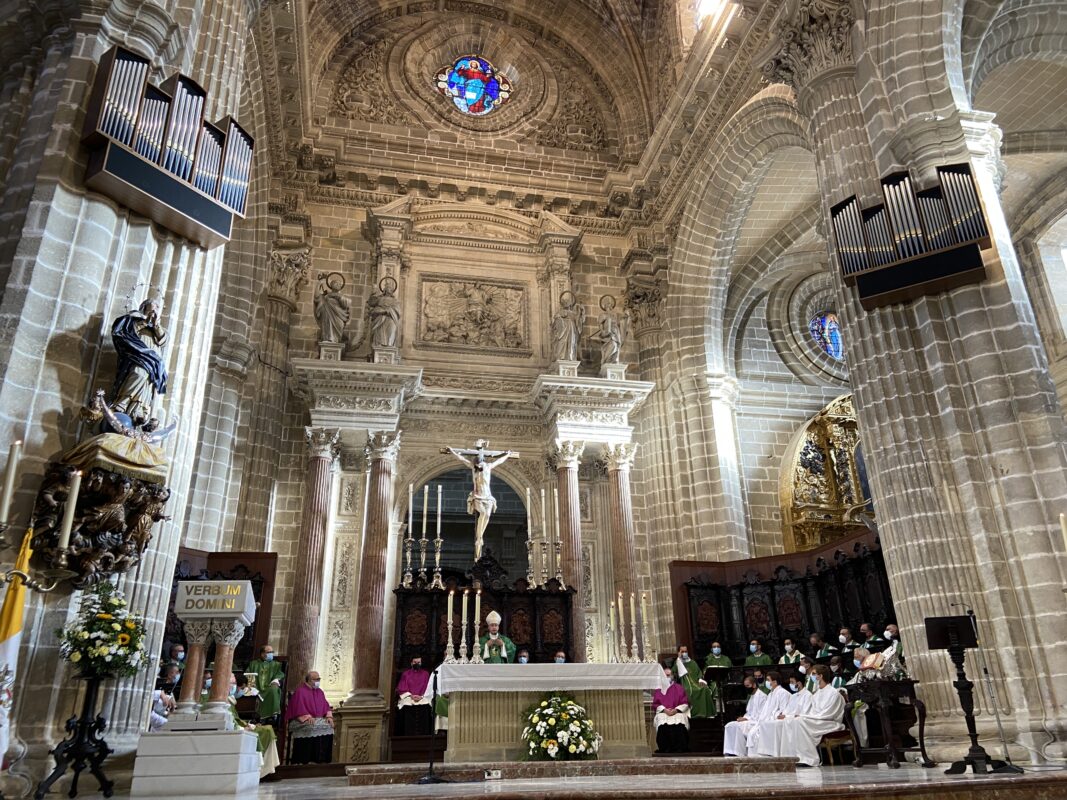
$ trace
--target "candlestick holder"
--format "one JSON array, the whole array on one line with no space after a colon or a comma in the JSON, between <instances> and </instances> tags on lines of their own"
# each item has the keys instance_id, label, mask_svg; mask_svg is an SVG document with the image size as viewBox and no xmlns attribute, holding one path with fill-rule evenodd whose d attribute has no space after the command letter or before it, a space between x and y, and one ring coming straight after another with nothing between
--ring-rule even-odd
<instances>
[{"instance_id":1,"label":"candlestick holder","mask_svg":"<svg viewBox=\"0 0 1067 800\"><path fill-rule=\"evenodd\" d=\"M469 663L467 656L467 628L468 624L466 619L463 619L461 623L461 639L459 647L459 658L457 663L464 664Z\"/></svg>"},{"instance_id":2,"label":"candlestick holder","mask_svg":"<svg viewBox=\"0 0 1067 800\"><path fill-rule=\"evenodd\" d=\"M540 541L541 557L541 581L540 586L546 586L549 578L548 562L548 541Z\"/></svg>"},{"instance_id":3,"label":"candlestick holder","mask_svg":"<svg viewBox=\"0 0 1067 800\"><path fill-rule=\"evenodd\" d=\"M614 642L618 656L618 663L628 663L625 641L625 625L624 616L620 610L617 628L617 636Z\"/></svg>"},{"instance_id":4,"label":"candlestick holder","mask_svg":"<svg viewBox=\"0 0 1067 800\"><path fill-rule=\"evenodd\" d=\"M605 627L608 662L611 663L619 663L619 661L615 646L615 634L611 624L606 624Z\"/></svg>"},{"instance_id":5,"label":"candlestick holder","mask_svg":"<svg viewBox=\"0 0 1067 800\"><path fill-rule=\"evenodd\" d=\"M48 593L54 591L63 581L76 577L78 573L68 568L68 555L70 548L63 550L58 550L51 567L39 571L39 576L32 575L25 571L15 568L0 572L0 584L10 584L16 576L21 578L24 586L37 593ZM19 547L21 543L12 543L7 541L4 535L11 526L7 523L0 523L0 549Z\"/></svg>"},{"instance_id":6,"label":"candlestick holder","mask_svg":"<svg viewBox=\"0 0 1067 800\"><path fill-rule=\"evenodd\" d=\"M444 664L453 664L457 663L453 641L453 630L454 624L451 618L449 618L446 623L447 629L447 641L444 659Z\"/></svg>"},{"instance_id":7,"label":"candlestick holder","mask_svg":"<svg viewBox=\"0 0 1067 800\"><path fill-rule=\"evenodd\" d=\"M648 621L644 614L642 615L643 656L642 663L658 663L653 651L650 648Z\"/></svg>"},{"instance_id":8,"label":"candlestick holder","mask_svg":"<svg viewBox=\"0 0 1067 800\"><path fill-rule=\"evenodd\" d=\"M411 588L413 582L412 561L413 540L409 535L404 538L405 562L405 570L403 575L402 584L403 588Z\"/></svg>"},{"instance_id":9,"label":"candlestick holder","mask_svg":"<svg viewBox=\"0 0 1067 800\"><path fill-rule=\"evenodd\" d=\"M641 663L641 660L638 654L639 650L639 645L636 620L634 618L631 622L631 629L632 639L630 652L629 663Z\"/></svg>"},{"instance_id":10,"label":"candlestick holder","mask_svg":"<svg viewBox=\"0 0 1067 800\"><path fill-rule=\"evenodd\" d=\"M471 646L472 654L468 663L473 664L481 664L485 663L481 655L481 648L476 636L472 636L472 641Z\"/></svg>"},{"instance_id":11,"label":"candlestick holder","mask_svg":"<svg viewBox=\"0 0 1067 800\"><path fill-rule=\"evenodd\" d=\"M527 579L528 587L533 588L537 586L534 574L534 566L533 562L534 558L533 540L528 539L526 544L528 560Z\"/></svg>"},{"instance_id":12,"label":"candlestick holder","mask_svg":"<svg viewBox=\"0 0 1067 800\"><path fill-rule=\"evenodd\" d=\"M556 573L555 577L560 586L560 590L566 590L567 587L565 583L562 571L562 542L557 540L554 544L555 550L555 563ZM576 597L576 601L580 600Z\"/></svg>"},{"instance_id":13,"label":"candlestick holder","mask_svg":"<svg viewBox=\"0 0 1067 800\"><path fill-rule=\"evenodd\" d=\"M441 570L441 554L443 543L443 539L439 536L433 540L435 549L433 578L429 588L434 589L439 589L443 590L446 588L443 582Z\"/></svg>"},{"instance_id":14,"label":"candlestick holder","mask_svg":"<svg viewBox=\"0 0 1067 800\"><path fill-rule=\"evenodd\" d=\"M427 581L426 559L427 555L428 541L426 538L421 538L419 542L420 557L419 580L424 586Z\"/></svg>"}]
</instances>

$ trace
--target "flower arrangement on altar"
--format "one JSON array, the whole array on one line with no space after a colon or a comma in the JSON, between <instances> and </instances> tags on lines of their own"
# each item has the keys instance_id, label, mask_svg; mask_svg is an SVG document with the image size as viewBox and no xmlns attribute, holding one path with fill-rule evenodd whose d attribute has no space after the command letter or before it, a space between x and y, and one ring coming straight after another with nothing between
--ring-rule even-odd
<instances>
[{"instance_id":1,"label":"flower arrangement on altar","mask_svg":"<svg viewBox=\"0 0 1067 800\"><path fill-rule=\"evenodd\" d=\"M595 729L585 710L570 695L554 693L528 709L525 713L525 726L521 738L528 743L525 755L526 760L595 760L603 739Z\"/></svg>"},{"instance_id":2,"label":"flower arrangement on altar","mask_svg":"<svg viewBox=\"0 0 1067 800\"><path fill-rule=\"evenodd\" d=\"M143 669L147 662L144 650L145 628L142 618L128 614L126 601L111 583L103 582L84 594L77 619L65 628L55 631L60 639L60 653L65 660L74 665L87 677L131 676Z\"/></svg>"}]
</instances>

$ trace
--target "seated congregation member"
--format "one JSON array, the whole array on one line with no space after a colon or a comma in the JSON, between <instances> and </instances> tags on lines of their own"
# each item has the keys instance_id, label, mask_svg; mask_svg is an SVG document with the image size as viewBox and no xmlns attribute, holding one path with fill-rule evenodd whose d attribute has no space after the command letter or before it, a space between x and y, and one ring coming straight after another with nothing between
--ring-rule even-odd
<instances>
[{"instance_id":1,"label":"seated congregation member","mask_svg":"<svg viewBox=\"0 0 1067 800\"><path fill-rule=\"evenodd\" d=\"M249 662L247 672L256 674L255 683L261 698L259 709L260 720L269 721L280 713L281 705L281 687L284 676L282 665L275 661L275 655L272 646L268 644L262 647L258 658Z\"/></svg>"},{"instance_id":2,"label":"seated congregation member","mask_svg":"<svg viewBox=\"0 0 1067 800\"><path fill-rule=\"evenodd\" d=\"M250 685L247 675L243 673L236 677L236 699L240 699L244 697L259 697L260 695L258 690L254 685Z\"/></svg>"},{"instance_id":3,"label":"seated congregation member","mask_svg":"<svg viewBox=\"0 0 1067 800\"><path fill-rule=\"evenodd\" d=\"M665 675L671 683L670 687L665 691L658 689L653 693L652 706L654 713L653 723L656 734L657 750L661 753L681 753L688 752L689 746L688 732L690 715L687 697L682 687L675 679L671 668L664 667Z\"/></svg>"},{"instance_id":4,"label":"seated congregation member","mask_svg":"<svg viewBox=\"0 0 1067 800\"><path fill-rule=\"evenodd\" d=\"M205 669L203 674L202 689L200 697L200 702L202 703L207 702L213 680L213 669L210 667Z\"/></svg>"},{"instance_id":5,"label":"seated congregation member","mask_svg":"<svg viewBox=\"0 0 1067 800\"><path fill-rule=\"evenodd\" d=\"M150 714L150 730L154 732L163 728L166 724L170 714L176 707L175 682L177 671L177 665L168 665L163 667L155 689L153 693L153 702Z\"/></svg>"},{"instance_id":6,"label":"seated congregation member","mask_svg":"<svg viewBox=\"0 0 1067 800\"><path fill-rule=\"evenodd\" d=\"M558 650L554 655L553 662L557 664L563 664L567 661L566 657L566 653L562 650Z\"/></svg>"},{"instance_id":7,"label":"seated congregation member","mask_svg":"<svg viewBox=\"0 0 1067 800\"><path fill-rule=\"evenodd\" d=\"M904 654L902 641L900 638L899 629L896 624L888 624L885 629L883 636L890 644L889 646L896 645L896 653L903 659Z\"/></svg>"},{"instance_id":8,"label":"seated congregation member","mask_svg":"<svg viewBox=\"0 0 1067 800\"><path fill-rule=\"evenodd\" d=\"M239 679L231 672L229 683L228 702L235 730L246 730L256 734L257 738L257 751L260 756L260 768L259 773L261 778L274 772L280 762L277 749L277 737L273 728L267 724L255 724L247 723L239 717L236 707L236 701L239 695ZM245 684L247 688L247 678Z\"/></svg>"},{"instance_id":9,"label":"seated congregation member","mask_svg":"<svg viewBox=\"0 0 1067 800\"><path fill-rule=\"evenodd\" d=\"M859 630L865 647L871 650L871 646L877 647L886 644L886 639L874 632L873 626L866 622L861 624Z\"/></svg>"},{"instance_id":10,"label":"seated congregation member","mask_svg":"<svg viewBox=\"0 0 1067 800\"><path fill-rule=\"evenodd\" d=\"M844 729L843 719L845 700L840 691L831 685L831 673L825 665L816 665L814 671L820 687L812 698L811 708L802 715L790 716L767 722L762 729L757 746L759 755L774 757L796 757L802 766L819 766L820 760L817 748L823 736Z\"/></svg>"},{"instance_id":11,"label":"seated congregation member","mask_svg":"<svg viewBox=\"0 0 1067 800\"><path fill-rule=\"evenodd\" d=\"M749 654L745 660L744 666L769 665L773 663L770 657L762 651L762 645L759 639L752 639L749 645Z\"/></svg>"},{"instance_id":12,"label":"seated congregation member","mask_svg":"<svg viewBox=\"0 0 1067 800\"><path fill-rule=\"evenodd\" d=\"M793 675L788 682L788 690L791 694L790 700L785 709L776 719L783 719L788 716L797 716L809 712L813 699L813 693L807 690L806 679L801 675Z\"/></svg>"},{"instance_id":13,"label":"seated congregation member","mask_svg":"<svg viewBox=\"0 0 1067 800\"><path fill-rule=\"evenodd\" d=\"M432 732L432 693L429 688L431 674L423 668L421 656L415 656L411 660L409 669L403 671L396 690L398 697L397 705L398 711L396 734L403 736L428 735Z\"/></svg>"},{"instance_id":14,"label":"seated congregation member","mask_svg":"<svg viewBox=\"0 0 1067 800\"><path fill-rule=\"evenodd\" d=\"M868 732L866 714L869 707L863 702L857 701L852 708L852 717L860 743L861 747L868 747ZM861 647L853 651L853 664L855 672L846 684L854 684L859 680L864 661L870 656L870 651Z\"/></svg>"},{"instance_id":15,"label":"seated congregation member","mask_svg":"<svg viewBox=\"0 0 1067 800\"><path fill-rule=\"evenodd\" d=\"M484 662L495 664L515 662L516 645L509 638L500 632L500 624L502 619L499 613L492 610L486 617L488 632L482 635L479 640L482 651L481 656Z\"/></svg>"},{"instance_id":16,"label":"seated congregation member","mask_svg":"<svg viewBox=\"0 0 1067 800\"><path fill-rule=\"evenodd\" d=\"M796 649L792 639L785 639L783 645L783 654L779 659L778 664L798 664L802 656L801 652Z\"/></svg>"},{"instance_id":17,"label":"seated congregation member","mask_svg":"<svg viewBox=\"0 0 1067 800\"><path fill-rule=\"evenodd\" d=\"M747 752L747 735L752 728L760 719L763 705L768 697L758 690L754 677L750 675L744 678L744 687L749 696L747 701L745 713L736 720L726 724L724 732L724 755L738 755Z\"/></svg>"},{"instance_id":18,"label":"seated congregation member","mask_svg":"<svg viewBox=\"0 0 1067 800\"><path fill-rule=\"evenodd\" d=\"M757 667L752 671L752 676L758 689L764 694L769 694L769 690L766 685L765 674L763 668Z\"/></svg>"},{"instance_id":19,"label":"seated congregation member","mask_svg":"<svg viewBox=\"0 0 1067 800\"><path fill-rule=\"evenodd\" d=\"M777 672L771 671L767 673L765 684L767 691L767 696L760 710L756 724L749 731L744 744L746 752L740 752L736 755L755 755L757 751L758 741L760 734L760 727L763 722L776 719L785 712L790 703L792 696L789 691L781 685L781 675Z\"/></svg>"},{"instance_id":20,"label":"seated congregation member","mask_svg":"<svg viewBox=\"0 0 1067 800\"><path fill-rule=\"evenodd\" d=\"M817 660L831 657L838 652L838 648L825 642L821 633L812 633L809 638L813 659Z\"/></svg>"},{"instance_id":21,"label":"seated congregation member","mask_svg":"<svg viewBox=\"0 0 1067 800\"><path fill-rule=\"evenodd\" d=\"M701 718L713 716L717 711L715 699L696 662L691 659L686 645L680 645L675 662L675 671L677 679L685 693L688 704L690 716Z\"/></svg>"},{"instance_id":22,"label":"seated congregation member","mask_svg":"<svg viewBox=\"0 0 1067 800\"><path fill-rule=\"evenodd\" d=\"M527 649L523 648L518 651L517 656L517 664L525 664L529 663L529 653Z\"/></svg>"},{"instance_id":23,"label":"seated congregation member","mask_svg":"<svg viewBox=\"0 0 1067 800\"><path fill-rule=\"evenodd\" d=\"M839 655L834 655L830 661L829 668L832 676L830 681L834 688L840 688L844 686L846 682L844 663L843 658Z\"/></svg>"},{"instance_id":24,"label":"seated congregation member","mask_svg":"<svg viewBox=\"0 0 1067 800\"><path fill-rule=\"evenodd\" d=\"M840 645L841 654L847 654L859 646L859 643L854 640L850 629L844 626L839 632L838 640Z\"/></svg>"},{"instance_id":25,"label":"seated congregation member","mask_svg":"<svg viewBox=\"0 0 1067 800\"><path fill-rule=\"evenodd\" d=\"M285 715L289 736L292 741L290 762L294 764L317 763L329 763L332 758L334 723L331 708L320 686L319 672L311 671L305 675L305 679L293 693L287 706Z\"/></svg>"},{"instance_id":26,"label":"seated congregation member","mask_svg":"<svg viewBox=\"0 0 1067 800\"><path fill-rule=\"evenodd\" d=\"M705 669L712 668L728 668L733 666L731 659L723 653L719 642L713 642L710 652L705 662Z\"/></svg>"},{"instance_id":27,"label":"seated congregation member","mask_svg":"<svg viewBox=\"0 0 1067 800\"><path fill-rule=\"evenodd\" d=\"M815 665L814 661L808 656L803 656L798 667L798 671L804 678L805 688L808 692L813 694L817 689L817 681L813 669Z\"/></svg>"}]
</instances>

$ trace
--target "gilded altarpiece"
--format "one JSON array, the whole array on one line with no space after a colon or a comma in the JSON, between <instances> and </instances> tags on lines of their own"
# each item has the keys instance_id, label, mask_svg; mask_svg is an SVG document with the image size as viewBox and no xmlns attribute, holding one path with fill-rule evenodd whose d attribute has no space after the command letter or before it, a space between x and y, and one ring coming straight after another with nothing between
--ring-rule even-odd
<instances>
[{"instance_id":1,"label":"gilded altarpiece","mask_svg":"<svg viewBox=\"0 0 1067 800\"><path fill-rule=\"evenodd\" d=\"M851 394L835 399L800 429L788 450L780 485L782 508L784 548L786 552L795 552L820 546L867 529L874 516Z\"/></svg>"}]
</instances>

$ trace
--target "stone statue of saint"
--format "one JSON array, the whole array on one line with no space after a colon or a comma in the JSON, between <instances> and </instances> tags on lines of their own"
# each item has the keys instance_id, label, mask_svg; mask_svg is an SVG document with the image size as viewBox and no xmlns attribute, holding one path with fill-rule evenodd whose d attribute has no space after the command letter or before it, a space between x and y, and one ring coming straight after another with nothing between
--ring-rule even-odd
<instances>
[{"instance_id":1,"label":"stone statue of saint","mask_svg":"<svg viewBox=\"0 0 1067 800\"><path fill-rule=\"evenodd\" d=\"M319 273L319 291L314 298L314 314L320 329L320 342L339 343L345 341L345 330L351 318L351 301L341 294L345 286L345 281L341 273Z\"/></svg>"},{"instance_id":2,"label":"stone statue of saint","mask_svg":"<svg viewBox=\"0 0 1067 800\"><path fill-rule=\"evenodd\" d=\"M601 366L619 363L622 348L628 334L628 326L626 317L615 310L617 304L615 298L609 295L601 296L600 307L603 312L599 318L597 331L589 338L600 343L601 353Z\"/></svg>"},{"instance_id":3,"label":"stone statue of saint","mask_svg":"<svg viewBox=\"0 0 1067 800\"><path fill-rule=\"evenodd\" d=\"M400 301L395 295L398 285L395 279L387 276L380 281L378 287L379 291L371 295L368 302L372 341L372 348L393 348L398 347L400 327Z\"/></svg>"},{"instance_id":4,"label":"stone statue of saint","mask_svg":"<svg viewBox=\"0 0 1067 800\"><path fill-rule=\"evenodd\" d=\"M467 514L476 515L475 548L475 560L480 559L484 534L492 514L496 509L497 505L490 488L492 470L510 458L516 458L520 455L514 451L493 451L487 449L489 442L485 440L477 440L473 449L442 448L441 453L450 453L473 470L473 491L468 495L467 506Z\"/></svg>"},{"instance_id":5,"label":"stone statue of saint","mask_svg":"<svg viewBox=\"0 0 1067 800\"><path fill-rule=\"evenodd\" d=\"M584 306L578 302L572 291L564 291L560 297L560 306L551 324L552 349L552 358L553 362L564 361L578 361L578 346L582 328L586 319L586 314Z\"/></svg>"},{"instance_id":6,"label":"stone statue of saint","mask_svg":"<svg viewBox=\"0 0 1067 800\"><path fill-rule=\"evenodd\" d=\"M151 420L156 397L165 394L167 389L167 375L162 356L162 348L167 340L167 333L159 323L160 304L154 300L145 300L137 309L117 318L112 325L111 338L118 356L117 370L112 392L111 410L127 415L136 427L140 428Z\"/></svg>"}]
</instances>

